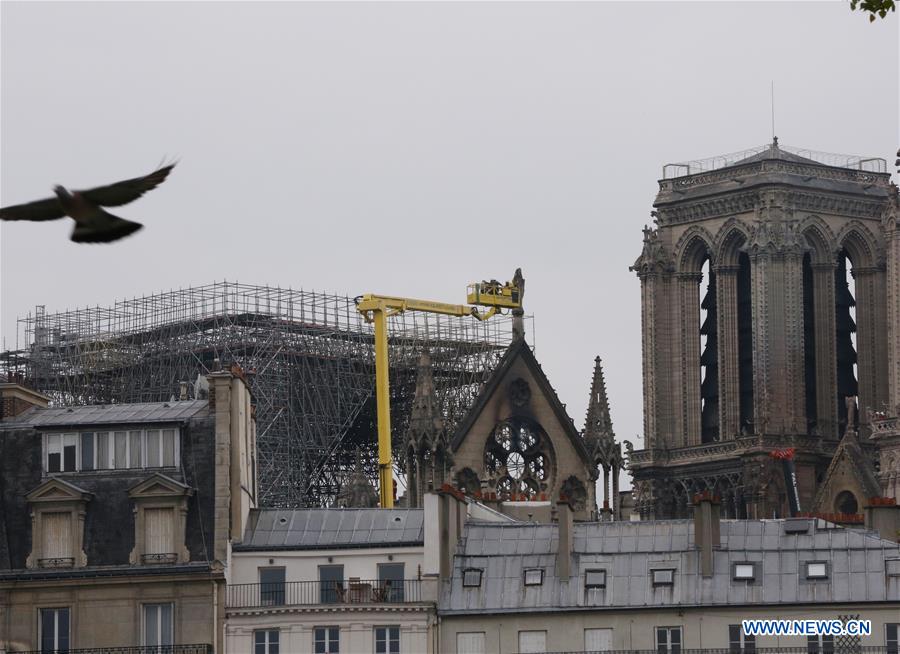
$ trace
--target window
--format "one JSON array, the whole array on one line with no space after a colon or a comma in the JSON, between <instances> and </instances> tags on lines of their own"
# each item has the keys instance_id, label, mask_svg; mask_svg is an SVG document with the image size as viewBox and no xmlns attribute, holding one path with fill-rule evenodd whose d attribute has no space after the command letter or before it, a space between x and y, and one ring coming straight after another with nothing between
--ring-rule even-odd
<instances>
[{"instance_id":1,"label":"window","mask_svg":"<svg viewBox=\"0 0 900 654\"><path fill-rule=\"evenodd\" d=\"M39 567L71 567L74 563L74 558L72 552L72 536L71 532L72 520L72 512L45 512L41 513L42 529L42 557L39 561Z\"/></svg>"},{"instance_id":2,"label":"window","mask_svg":"<svg viewBox=\"0 0 900 654\"><path fill-rule=\"evenodd\" d=\"M680 654L682 647L682 634L681 627L658 627L655 629L656 635L656 648L658 654Z\"/></svg>"},{"instance_id":3,"label":"window","mask_svg":"<svg viewBox=\"0 0 900 654\"><path fill-rule=\"evenodd\" d=\"M168 603L164 604L143 604L144 636L143 645L147 647L156 647L171 646L173 642L173 604Z\"/></svg>"},{"instance_id":4,"label":"window","mask_svg":"<svg viewBox=\"0 0 900 654\"><path fill-rule=\"evenodd\" d=\"M107 432L57 433L44 433L45 472L49 473L139 468L178 467L180 463L179 449L180 441L178 429L152 429L148 430L123 430Z\"/></svg>"},{"instance_id":5,"label":"window","mask_svg":"<svg viewBox=\"0 0 900 654\"><path fill-rule=\"evenodd\" d=\"M384 601L391 602L404 602L404 563L388 563L386 564L377 564L379 588L378 591L383 597Z\"/></svg>"},{"instance_id":6,"label":"window","mask_svg":"<svg viewBox=\"0 0 900 654\"><path fill-rule=\"evenodd\" d=\"M470 568L463 571L463 587L480 587L481 583L483 569Z\"/></svg>"},{"instance_id":7,"label":"window","mask_svg":"<svg viewBox=\"0 0 900 654\"><path fill-rule=\"evenodd\" d=\"M40 653L48 653L68 650L70 646L69 637L69 608L42 608L39 613L40 625Z\"/></svg>"},{"instance_id":8,"label":"window","mask_svg":"<svg viewBox=\"0 0 900 654\"><path fill-rule=\"evenodd\" d=\"M729 625L729 652L732 654L753 654L756 650L756 643L754 635L744 634L741 624Z\"/></svg>"},{"instance_id":9,"label":"window","mask_svg":"<svg viewBox=\"0 0 900 654\"><path fill-rule=\"evenodd\" d=\"M586 570L585 575L585 588L605 588L606 584L606 569L596 569L594 570Z\"/></svg>"},{"instance_id":10,"label":"window","mask_svg":"<svg viewBox=\"0 0 900 654\"><path fill-rule=\"evenodd\" d=\"M751 562L733 563L733 580L747 580L751 581L755 579L755 564Z\"/></svg>"},{"instance_id":11,"label":"window","mask_svg":"<svg viewBox=\"0 0 900 654\"><path fill-rule=\"evenodd\" d=\"M457 635L457 654L485 654L485 632L459 632Z\"/></svg>"},{"instance_id":12,"label":"window","mask_svg":"<svg viewBox=\"0 0 900 654\"><path fill-rule=\"evenodd\" d=\"M808 654L833 654L835 650L834 647L834 637L831 635L812 635L807 637L807 650Z\"/></svg>"},{"instance_id":13,"label":"window","mask_svg":"<svg viewBox=\"0 0 900 654\"><path fill-rule=\"evenodd\" d=\"M258 630L254 631L254 654L279 654L280 636L279 630L275 629L269 630Z\"/></svg>"},{"instance_id":14,"label":"window","mask_svg":"<svg viewBox=\"0 0 900 654\"><path fill-rule=\"evenodd\" d=\"M806 562L806 579L827 579L828 575L827 562Z\"/></svg>"},{"instance_id":15,"label":"window","mask_svg":"<svg viewBox=\"0 0 900 654\"><path fill-rule=\"evenodd\" d=\"M542 654L546 652L546 631L533 631L519 631L518 636L518 652L521 654Z\"/></svg>"},{"instance_id":16,"label":"window","mask_svg":"<svg viewBox=\"0 0 900 654\"><path fill-rule=\"evenodd\" d=\"M320 598L321 603L335 603L344 601L344 570L342 565L319 566Z\"/></svg>"},{"instance_id":17,"label":"window","mask_svg":"<svg viewBox=\"0 0 900 654\"><path fill-rule=\"evenodd\" d=\"M885 626L885 638L886 654L900 654L900 623L887 623Z\"/></svg>"},{"instance_id":18,"label":"window","mask_svg":"<svg viewBox=\"0 0 900 654\"><path fill-rule=\"evenodd\" d=\"M652 584L655 586L669 586L674 585L674 577L675 569L655 569L651 571L652 577Z\"/></svg>"},{"instance_id":19,"label":"window","mask_svg":"<svg viewBox=\"0 0 900 654\"><path fill-rule=\"evenodd\" d=\"M156 563L175 562L177 558L174 545L174 507L164 508L144 508L144 517L145 536L144 540L145 550L143 557L143 563Z\"/></svg>"},{"instance_id":20,"label":"window","mask_svg":"<svg viewBox=\"0 0 900 654\"><path fill-rule=\"evenodd\" d=\"M584 649L588 652L612 651L612 629L608 628L590 628L584 630Z\"/></svg>"},{"instance_id":21,"label":"window","mask_svg":"<svg viewBox=\"0 0 900 654\"><path fill-rule=\"evenodd\" d=\"M524 572L524 586L535 586L542 585L543 579L543 569L526 569Z\"/></svg>"},{"instance_id":22,"label":"window","mask_svg":"<svg viewBox=\"0 0 900 654\"><path fill-rule=\"evenodd\" d=\"M47 454L46 463L46 472L72 472L76 470L76 461L77 443L76 434L48 434L46 440L46 450Z\"/></svg>"},{"instance_id":23,"label":"window","mask_svg":"<svg viewBox=\"0 0 900 654\"><path fill-rule=\"evenodd\" d=\"M25 496L32 518L31 550L26 559L26 568L31 569L39 568L82 567L87 565L87 558L83 550L84 520L76 517L86 515L93 495L61 477L51 476Z\"/></svg>"},{"instance_id":24,"label":"window","mask_svg":"<svg viewBox=\"0 0 900 654\"><path fill-rule=\"evenodd\" d=\"M339 628L335 626L319 627L314 628L313 649L314 654L339 654Z\"/></svg>"},{"instance_id":25,"label":"window","mask_svg":"<svg viewBox=\"0 0 900 654\"><path fill-rule=\"evenodd\" d=\"M399 654L400 650L400 630L399 626L378 626L374 628L375 646L375 654Z\"/></svg>"},{"instance_id":26,"label":"window","mask_svg":"<svg viewBox=\"0 0 900 654\"><path fill-rule=\"evenodd\" d=\"M261 604L266 606L285 605L285 568L259 568L260 592L260 598Z\"/></svg>"}]
</instances>

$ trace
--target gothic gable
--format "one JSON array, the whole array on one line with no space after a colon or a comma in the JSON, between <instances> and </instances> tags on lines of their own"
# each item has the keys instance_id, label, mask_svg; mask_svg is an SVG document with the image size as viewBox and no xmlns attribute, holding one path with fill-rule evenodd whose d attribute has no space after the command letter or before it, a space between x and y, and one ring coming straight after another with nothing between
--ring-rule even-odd
<instances>
[{"instance_id":1,"label":"gothic gable","mask_svg":"<svg viewBox=\"0 0 900 654\"><path fill-rule=\"evenodd\" d=\"M854 431L848 430L839 445L830 464L814 501L813 513L848 513L861 514L869 498L880 496L881 492L873 467L861 449ZM855 505L854 511L847 510Z\"/></svg>"},{"instance_id":2,"label":"gothic gable","mask_svg":"<svg viewBox=\"0 0 900 654\"><path fill-rule=\"evenodd\" d=\"M595 510L594 485L596 475L584 442L526 342L518 339L509 348L495 371L480 392L475 404L454 433L451 444L453 459L452 478L455 484L470 493L478 493L490 501L505 502L531 501L548 503L557 500L561 493L577 496L576 516L582 519L592 518Z\"/></svg>"}]
</instances>

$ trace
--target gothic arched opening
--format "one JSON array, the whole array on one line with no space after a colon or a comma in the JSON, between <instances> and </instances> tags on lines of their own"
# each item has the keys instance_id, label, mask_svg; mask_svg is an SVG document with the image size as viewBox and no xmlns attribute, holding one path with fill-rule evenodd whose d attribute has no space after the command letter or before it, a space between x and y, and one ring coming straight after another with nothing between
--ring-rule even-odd
<instances>
[{"instance_id":1,"label":"gothic arched opening","mask_svg":"<svg viewBox=\"0 0 900 654\"><path fill-rule=\"evenodd\" d=\"M842 249L838 255L835 277L835 286L837 385L837 406L839 433L843 433L847 425L848 411L846 398L858 396L856 334L856 318L855 285L852 273L852 262L846 249ZM853 421L857 424L858 416Z\"/></svg>"},{"instance_id":2,"label":"gothic arched opening","mask_svg":"<svg viewBox=\"0 0 900 654\"><path fill-rule=\"evenodd\" d=\"M701 355L700 359L701 373L701 442L705 443L718 441L720 436L719 415L718 343L718 330L716 278L708 257L706 257L701 268L701 273L705 282L701 281L700 325Z\"/></svg>"},{"instance_id":3,"label":"gothic arched opening","mask_svg":"<svg viewBox=\"0 0 900 654\"><path fill-rule=\"evenodd\" d=\"M811 254L807 252L803 257L802 268L803 296L804 367L805 405L807 428L807 433L812 434L816 431L818 420L817 393L816 345L815 336L815 312L814 283Z\"/></svg>"},{"instance_id":4,"label":"gothic arched opening","mask_svg":"<svg viewBox=\"0 0 900 654\"><path fill-rule=\"evenodd\" d=\"M745 252L741 252L738 257L737 298L738 345L739 421L741 431L752 430L754 415L753 364L751 274L750 261L748 256Z\"/></svg>"}]
</instances>

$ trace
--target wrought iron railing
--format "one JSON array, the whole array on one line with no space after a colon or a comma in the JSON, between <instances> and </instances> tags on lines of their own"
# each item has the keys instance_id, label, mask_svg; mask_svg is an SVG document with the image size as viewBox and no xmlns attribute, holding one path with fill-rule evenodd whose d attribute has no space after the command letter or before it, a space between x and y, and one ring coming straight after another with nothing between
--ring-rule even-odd
<instances>
[{"instance_id":1,"label":"wrought iron railing","mask_svg":"<svg viewBox=\"0 0 900 654\"><path fill-rule=\"evenodd\" d=\"M69 568L74 567L75 558L71 557L57 557L55 558L44 558L38 559L38 567L43 568Z\"/></svg>"},{"instance_id":2,"label":"wrought iron railing","mask_svg":"<svg viewBox=\"0 0 900 654\"><path fill-rule=\"evenodd\" d=\"M422 602L420 580L416 579L404 580L352 580L348 581L309 581L277 582L230 585L227 590L227 607L232 608L246 608L332 604L363 604L408 603Z\"/></svg>"},{"instance_id":3,"label":"wrought iron railing","mask_svg":"<svg viewBox=\"0 0 900 654\"><path fill-rule=\"evenodd\" d=\"M831 647L818 648L802 647L785 647L767 648L741 647L710 649L698 649L668 648L633 650L588 650L546 651L541 654L898 654L897 649L883 646L843 646L836 644Z\"/></svg>"},{"instance_id":4,"label":"wrought iron railing","mask_svg":"<svg viewBox=\"0 0 900 654\"><path fill-rule=\"evenodd\" d=\"M209 644L181 644L179 645L140 646L105 647L93 648L82 648L59 650L31 650L23 652L16 650L5 650L10 654L131 654L213 654L213 647Z\"/></svg>"},{"instance_id":5,"label":"wrought iron railing","mask_svg":"<svg viewBox=\"0 0 900 654\"><path fill-rule=\"evenodd\" d=\"M150 553L141 555L142 564L156 564L175 563L178 559L177 553Z\"/></svg>"}]
</instances>

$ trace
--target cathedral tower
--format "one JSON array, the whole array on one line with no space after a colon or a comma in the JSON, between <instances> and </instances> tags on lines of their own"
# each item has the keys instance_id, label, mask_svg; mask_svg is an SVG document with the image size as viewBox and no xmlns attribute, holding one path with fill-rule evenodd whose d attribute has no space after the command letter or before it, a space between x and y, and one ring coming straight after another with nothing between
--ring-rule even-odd
<instances>
[{"instance_id":1,"label":"cathedral tower","mask_svg":"<svg viewBox=\"0 0 900 654\"><path fill-rule=\"evenodd\" d=\"M890 252L897 253L885 218L894 192L884 161L808 152L779 146L776 138L772 144L747 153L665 167L654 207L656 229L645 229L643 251L632 268L641 281L645 450L629 452L637 506L643 517L683 517L694 492L711 490L722 496L725 515L740 517L785 516L787 509L784 476L770 455L775 449L794 448L801 510L809 510L837 444L849 426L858 430L864 452L874 460L875 447L870 440L872 411L897 403L897 366L888 351L897 349L895 326L889 331L888 313L897 309L888 299ZM859 411L848 410L847 397L858 397Z\"/></svg>"}]
</instances>

